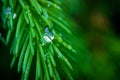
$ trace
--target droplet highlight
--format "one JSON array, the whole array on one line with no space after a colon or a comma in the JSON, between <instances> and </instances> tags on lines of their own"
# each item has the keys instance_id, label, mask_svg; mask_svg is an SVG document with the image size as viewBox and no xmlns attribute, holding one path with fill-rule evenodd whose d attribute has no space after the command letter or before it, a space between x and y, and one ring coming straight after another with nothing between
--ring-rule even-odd
<instances>
[{"instance_id":1,"label":"droplet highlight","mask_svg":"<svg viewBox=\"0 0 120 80\"><path fill-rule=\"evenodd\" d=\"M45 30L45 35L43 37L45 41L49 43L50 42L54 39L54 37L50 31L48 27L46 27Z\"/></svg>"},{"instance_id":2,"label":"droplet highlight","mask_svg":"<svg viewBox=\"0 0 120 80\"><path fill-rule=\"evenodd\" d=\"M15 19L17 15L16 14L15 12L13 15L13 19Z\"/></svg>"}]
</instances>

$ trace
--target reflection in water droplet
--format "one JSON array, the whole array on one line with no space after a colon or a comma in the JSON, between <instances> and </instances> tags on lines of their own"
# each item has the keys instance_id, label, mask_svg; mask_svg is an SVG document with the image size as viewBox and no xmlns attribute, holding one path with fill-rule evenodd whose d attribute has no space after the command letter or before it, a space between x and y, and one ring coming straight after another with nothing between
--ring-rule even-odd
<instances>
[{"instance_id":1,"label":"reflection in water droplet","mask_svg":"<svg viewBox=\"0 0 120 80\"><path fill-rule=\"evenodd\" d=\"M55 39L54 38L54 36L50 36L51 40Z\"/></svg>"},{"instance_id":2,"label":"reflection in water droplet","mask_svg":"<svg viewBox=\"0 0 120 80\"><path fill-rule=\"evenodd\" d=\"M10 13L11 15L11 8L9 7L8 6L5 13L7 17Z\"/></svg>"},{"instance_id":3,"label":"reflection in water droplet","mask_svg":"<svg viewBox=\"0 0 120 80\"><path fill-rule=\"evenodd\" d=\"M54 39L54 37L51 32L50 32L48 27L46 27L45 30L45 35L42 37L46 40L45 41L49 43L50 42ZM47 34L47 35L46 36L46 34Z\"/></svg>"},{"instance_id":4,"label":"reflection in water droplet","mask_svg":"<svg viewBox=\"0 0 120 80\"><path fill-rule=\"evenodd\" d=\"M49 28L47 26L45 29L46 34L47 33L49 33Z\"/></svg>"}]
</instances>

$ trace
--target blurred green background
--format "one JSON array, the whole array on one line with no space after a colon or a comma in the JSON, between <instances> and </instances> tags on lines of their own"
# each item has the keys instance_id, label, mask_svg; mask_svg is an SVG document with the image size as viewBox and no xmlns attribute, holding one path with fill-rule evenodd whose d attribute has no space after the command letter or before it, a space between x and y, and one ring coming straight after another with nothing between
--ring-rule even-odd
<instances>
[{"instance_id":1,"label":"blurred green background","mask_svg":"<svg viewBox=\"0 0 120 80\"><path fill-rule=\"evenodd\" d=\"M74 65L72 66L76 69L75 70L73 73L75 80L120 80L120 27L120 0L61 0L62 2L62 4L61 5L64 10L65 13L76 23L78 27L74 30L77 38L77 42L72 41L75 45L76 44L79 56L78 59L78 65ZM0 40L0 70L1 76L0 74L1 79L3 78L7 80L11 80L16 79L14 80L20 79L20 75L17 73L16 64L15 67L12 69L10 69L11 56L9 53L9 47L11 46L5 46ZM3 37L5 37L6 33L4 32L6 32L2 27L2 21L0 18L0 32ZM1 11L2 4L0 1L0 9Z\"/></svg>"}]
</instances>

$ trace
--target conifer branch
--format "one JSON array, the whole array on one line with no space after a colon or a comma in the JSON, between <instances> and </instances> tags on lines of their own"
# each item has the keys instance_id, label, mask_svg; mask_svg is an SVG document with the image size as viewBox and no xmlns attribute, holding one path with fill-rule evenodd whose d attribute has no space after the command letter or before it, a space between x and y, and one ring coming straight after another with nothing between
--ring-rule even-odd
<instances>
[{"instance_id":1,"label":"conifer branch","mask_svg":"<svg viewBox=\"0 0 120 80\"><path fill-rule=\"evenodd\" d=\"M38 80L38 79L43 80L48 80L52 79L56 80L60 80L60 74L58 69L59 69L71 80L73 79L71 74L70 71L73 70L73 69L71 64L65 55L66 53L59 48L64 48L74 53L75 53L75 51L69 43L65 40L66 38L64 37L69 36L69 38L72 34L71 30L69 29L70 27L69 23L64 19L65 17L64 13L60 6L59 7L60 1L58 0L2 0L3 4L4 4L2 12L2 17L4 26L3 27L8 30L7 36L6 39L7 43L11 43L12 40L12 42L10 52L12 53L13 57L13 59L11 63L11 67L13 67L14 64L17 58L18 58L18 66L17 70L18 72L22 71L22 80L27 80L29 76L30 70L31 65L33 60L33 57L36 57L36 74L35 79ZM71 55L73 54L68 54Z\"/></svg>"}]
</instances>

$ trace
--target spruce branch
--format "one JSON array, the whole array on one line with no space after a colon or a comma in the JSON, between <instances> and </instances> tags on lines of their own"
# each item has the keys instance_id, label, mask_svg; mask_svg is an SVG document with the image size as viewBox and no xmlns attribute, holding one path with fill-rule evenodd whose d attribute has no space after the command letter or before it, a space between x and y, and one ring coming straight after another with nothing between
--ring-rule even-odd
<instances>
[{"instance_id":1,"label":"spruce branch","mask_svg":"<svg viewBox=\"0 0 120 80\"><path fill-rule=\"evenodd\" d=\"M31 64L33 63L33 57L36 57L36 74L35 79L38 80L38 79L43 80L51 80L49 79L60 80L61 78L59 70L60 71L63 73L71 80L73 79L71 73L70 73L73 69L71 64L67 58L71 55L71 57L71 58L75 58L72 55L77 52L72 48L72 42L71 42L64 37L71 37L71 35L73 35L70 29L70 26L68 22L66 21L65 16L66 16L60 6L59 7L60 1L58 0L2 0L2 1L4 5L2 11L3 27L8 30L7 36L6 39L7 44L10 43L8 44L12 43L11 46L10 52L13 56L12 63L11 61L11 66L12 68L15 63L16 59L18 59L18 66L17 70L18 72L22 71L22 80L27 80L29 76ZM66 53L59 48L64 48L64 49L69 51L69 52L68 53ZM72 54L69 54L68 54L70 51ZM69 56L65 56L67 55L66 54L70 55Z\"/></svg>"}]
</instances>

